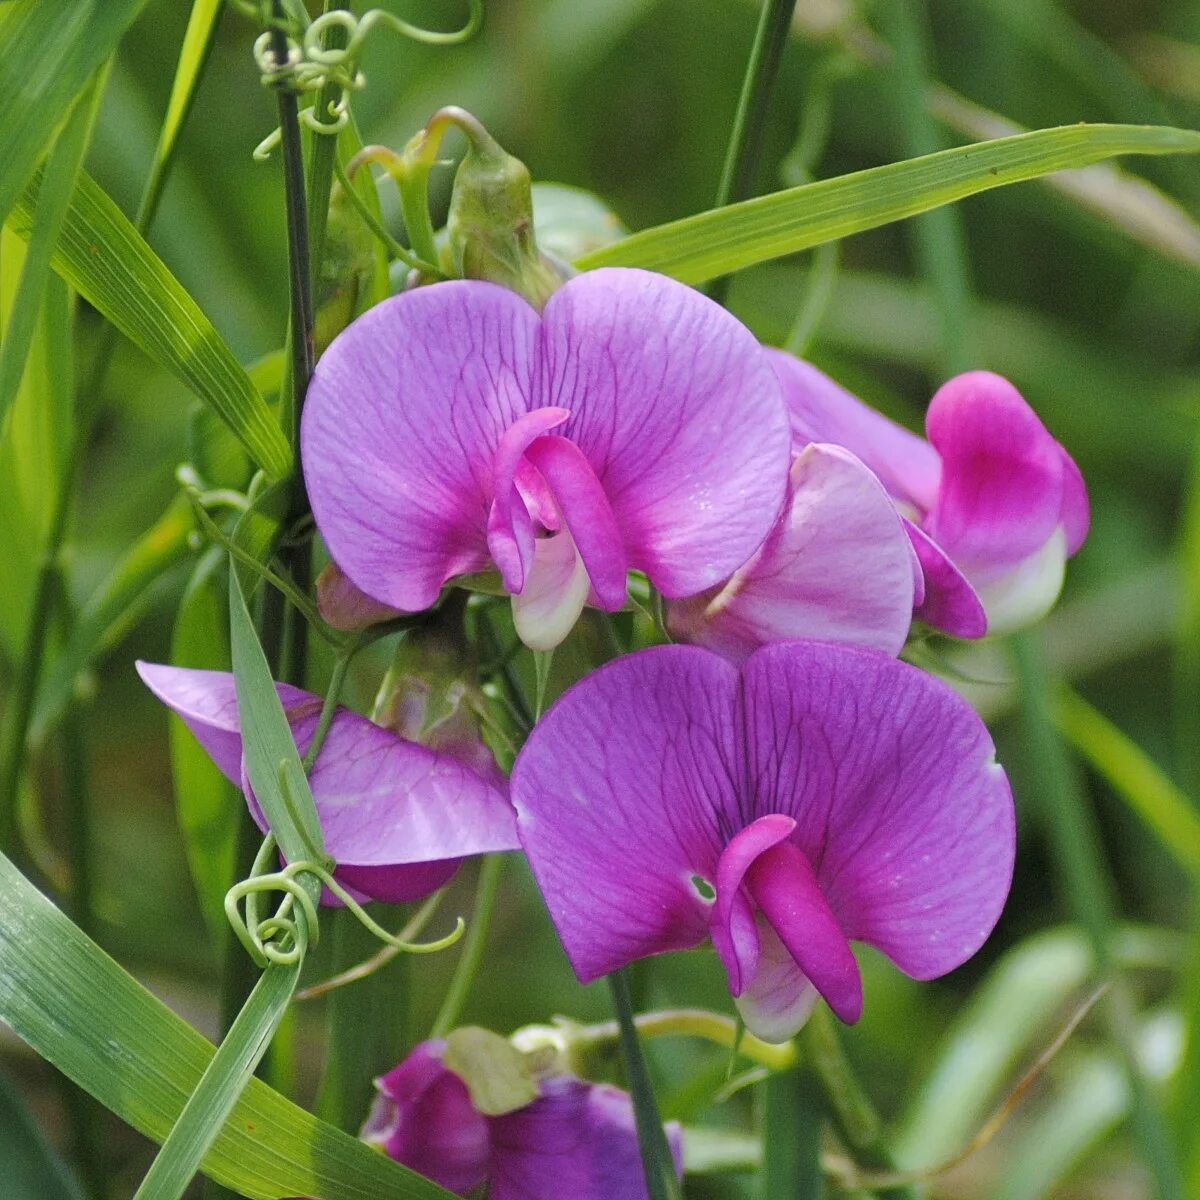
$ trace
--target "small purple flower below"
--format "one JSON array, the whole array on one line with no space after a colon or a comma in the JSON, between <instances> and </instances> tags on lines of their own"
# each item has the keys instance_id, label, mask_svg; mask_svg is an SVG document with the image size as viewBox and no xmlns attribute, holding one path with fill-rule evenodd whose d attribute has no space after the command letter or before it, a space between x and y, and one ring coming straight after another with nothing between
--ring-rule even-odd
<instances>
[{"instance_id":1,"label":"small purple flower below","mask_svg":"<svg viewBox=\"0 0 1200 1200\"><path fill-rule=\"evenodd\" d=\"M792 642L763 647L738 668L703 649L679 646L653 648L610 663L569 690L535 728L514 767L511 787L523 846L575 971L584 983L646 955L695 946L711 935L748 1028L766 1041L783 1041L804 1024L818 993L848 1023L860 1016L863 988L850 940L872 944L912 977L930 979L956 968L979 949L1000 915L1010 885L1015 845L1011 792L984 725L965 701L942 683L879 652L816 642Z\"/></svg>"},{"instance_id":2,"label":"small purple flower below","mask_svg":"<svg viewBox=\"0 0 1200 1200\"><path fill-rule=\"evenodd\" d=\"M419 1044L396 1068L376 1081L379 1093L361 1136L396 1160L461 1196L486 1182L486 1200L645 1200L647 1194L630 1096L614 1087L589 1083L567 1074L555 1074L538 1080L538 1098L514 1111L488 1117L475 1108L467 1084L444 1064L445 1042L431 1041ZM682 1154L679 1126L669 1124L666 1132L678 1165Z\"/></svg>"},{"instance_id":3,"label":"small purple flower below","mask_svg":"<svg viewBox=\"0 0 1200 1200\"><path fill-rule=\"evenodd\" d=\"M336 861L335 878L359 897L395 903L419 899L447 883L465 856L518 848L512 809L502 789L449 754L406 741L355 713L338 708L309 777L326 848ZM266 832L266 822L244 776L235 684L233 674L138 662L140 677L159 699L181 717L221 771L245 791L254 820ZM314 734L322 704L321 698L286 684L275 685L301 754L305 752Z\"/></svg>"},{"instance_id":4,"label":"small purple flower below","mask_svg":"<svg viewBox=\"0 0 1200 1200\"><path fill-rule=\"evenodd\" d=\"M780 351L768 352L789 409L795 450L813 442L839 444L854 453L877 475L900 509L924 574L924 597L917 600L916 615L934 627L963 638L1008 632L1039 620L1055 602L1062 585L1066 560L1078 550L1086 536L1090 518L1087 491L1077 466L1012 384L996 374L977 370L950 379L932 398L926 416L927 442L874 411L814 367Z\"/></svg>"},{"instance_id":5,"label":"small purple flower below","mask_svg":"<svg viewBox=\"0 0 1200 1200\"><path fill-rule=\"evenodd\" d=\"M784 500L788 461L788 424L777 381L759 344L737 320L695 291L662 276L638 270L607 269L578 276L556 291L541 314L517 295L491 283L455 280L399 295L369 310L336 339L318 364L305 406L301 440L305 477L318 527L348 581L377 604L411 612L429 608L448 579L495 568L511 596L517 632L533 649L550 650L566 636L586 603L614 612L627 602L627 570L639 568L668 599L695 595L727 578L752 555L772 526Z\"/></svg>"}]
</instances>

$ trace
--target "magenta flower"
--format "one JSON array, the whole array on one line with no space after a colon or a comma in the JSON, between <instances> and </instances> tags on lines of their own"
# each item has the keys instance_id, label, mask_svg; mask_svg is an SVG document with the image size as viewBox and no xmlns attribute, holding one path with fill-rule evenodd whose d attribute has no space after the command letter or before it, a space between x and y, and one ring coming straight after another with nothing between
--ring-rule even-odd
<instances>
[{"instance_id":1,"label":"magenta flower","mask_svg":"<svg viewBox=\"0 0 1200 1200\"><path fill-rule=\"evenodd\" d=\"M928 624L963 638L1006 632L1037 620L1051 608L1061 588L1066 560L1080 548L1089 527L1089 506L1085 485L1076 465L1011 383L989 372L975 371L952 378L934 396L926 413L927 442L875 412L812 366L780 352L770 352L789 410L796 449L812 441L837 443L852 451L877 475L899 505L924 571L926 589L915 613Z\"/></svg>"},{"instance_id":2,"label":"magenta flower","mask_svg":"<svg viewBox=\"0 0 1200 1200\"><path fill-rule=\"evenodd\" d=\"M433 1041L419 1044L400 1065L376 1081L379 1094L361 1136L403 1164L462 1196L487 1180L487 1200L643 1200L647 1195L630 1097L615 1087L587 1083L570 1075L554 1075L539 1081L539 1097L524 1107L499 1116L486 1116L475 1109L467 1085L442 1062L445 1042ZM666 1129L678 1165L682 1153L679 1127L671 1123Z\"/></svg>"},{"instance_id":3,"label":"magenta flower","mask_svg":"<svg viewBox=\"0 0 1200 1200\"><path fill-rule=\"evenodd\" d=\"M667 625L675 639L701 644L739 663L760 646L778 640L814 639L859 645L898 655L907 637L924 579L903 523L882 484L855 456L839 446L813 443L803 448L793 463L785 508L764 543L725 583L698 596L668 604Z\"/></svg>"},{"instance_id":4,"label":"magenta flower","mask_svg":"<svg viewBox=\"0 0 1200 1200\"><path fill-rule=\"evenodd\" d=\"M936 679L878 652L812 641L771 645L752 654L740 669L700 648L672 646L651 649L611 662L569 690L535 728L514 769L511 784L521 840L575 972L584 983L646 955L693 947L711 935L748 1028L765 1040L782 1041L802 1026L819 992L845 1022L860 1016L863 990L850 940L872 944L915 979L936 978L961 964L981 946L999 917L1010 885L1015 840L1012 796L987 731L968 703Z\"/></svg>"},{"instance_id":5,"label":"magenta flower","mask_svg":"<svg viewBox=\"0 0 1200 1200\"><path fill-rule=\"evenodd\" d=\"M335 340L317 367L305 407L302 434L304 473L316 520L333 557L357 589L381 604L411 612L428 608L448 579L494 567L511 595L517 631L532 648L550 649L564 638L586 602L614 612L626 602L627 570L640 569L667 598L695 595L730 576L767 536L783 501L788 463L788 423L774 375L754 337L715 303L664 276L610 268L575 277L551 297L542 315L514 293L482 281L447 282L400 295L369 310Z\"/></svg>"},{"instance_id":6,"label":"magenta flower","mask_svg":"<svg viewBox=\"0 0 1200 1200\"><path fill-rule=\"evenodd\" d=\"M361 897L395 903L421 898L449 881L464 856L518 848L512 810L503 791L453 757L404 740L353 712L338 708L309 778L327 849L336 861L335 878ZM140 677L159 699L181 717L222 772L245 791L254 820L265 833L268 825L245 780L233 674L138 662ZM322 705L321 698L283 683L276 685L301 755L310 744Z\"/></svg>"}]
</instances>

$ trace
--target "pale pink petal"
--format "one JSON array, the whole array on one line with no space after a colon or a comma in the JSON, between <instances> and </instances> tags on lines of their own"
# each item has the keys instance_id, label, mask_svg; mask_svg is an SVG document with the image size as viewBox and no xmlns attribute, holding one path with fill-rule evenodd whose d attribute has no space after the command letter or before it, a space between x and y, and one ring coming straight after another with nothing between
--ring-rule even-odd
<instances>
[{"instance_id":1,"label":"pale pink petal","mask_svg":"<svg viewBox=\"0 0 1200 1200\"><path fill-rule=\"evenodd\" d=\"M515 630L524 644L537 651L552 651L567 637L586 604L590 589L590 580L569 528L563 529L552 536L537 539L534 544L534 558L527 573L523 590L512 597L512 610Z\"/></svg>"},{"instance_id":2,"label":"pale pink petal","mask_svg":"<svg viewBox=\"0 0 1200 1200\"><path fill-rule=\"evenodd\" d=\"M601 482L624 538L630 566L643 570L667 597L693 595L725 579L752 554L769 530L783 501L789 458L787 420L776 381L756 340L736 319L697 292L663 276L637 270L605 269L586 273L570 281L551 298L544 311L542 403L570 409L572 416L562 432L583 450Z\"/></svg>"},{"instance_id":3,"label":"pale pink petal","mask_svg":"<svg viewBox=\"0 0 1200 1200\"><path fill-rule=\"evenodd\" d=\"M819 993L803 973L770 924L760 915L758 919L759 943L760 947L756 972L748 987L734 999L737 1009L749 1031L764 1041L780 1043L792 1038L806 1022L819 998Z\"/></svg>"}]
</instances>

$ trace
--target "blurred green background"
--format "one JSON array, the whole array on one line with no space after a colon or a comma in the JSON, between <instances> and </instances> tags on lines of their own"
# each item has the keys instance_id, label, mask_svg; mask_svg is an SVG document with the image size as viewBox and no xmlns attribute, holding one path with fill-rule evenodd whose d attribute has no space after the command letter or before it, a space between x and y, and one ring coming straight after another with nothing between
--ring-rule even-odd
<instances>
[{"instance_id":1,"label":"blurred green background","mask_svg":"<svg viewBox=\"0 0 1200 1200\"><path fill-rule=\"evenodd\" d=\"M1050 664L1193 799L1199 780L1200 473L1195 470L1200 377L1200 164L1185 158L1123 163L1175 201L1164 211L1141 191L1116 216L1044 182L994 190L939 216L853 237L815 269L810 255L750 270L735 280L730 305L765 341L784 342L807 303L809 358L913 428L938 382L964 364L1009 375L1079 462L1092 492L1094 529L1040 638ZM1094 121L1200 124L1200 7L1188 0L932 0L897 17L897 1L801 0L773 100L757 191L842 173L986 135L966 126L991 114L1026 128ZM429 49L377 30L364 57L368 85L352 105L365 140L400 147L441 104L466 106L540 179L592 190L633 230L711 206L757 13L749 0L489 0L484 35L464 48ZM1075 913L1044 815L1058 801L1043 753L1016 718L1011 661L1001 648L939 650L990 719L1016 790L1022 827L1016 882L999 930L978 958L947 980L919 986L871 959L865 1020L845 1039L879 1108L901 1121L914 1164L940 1160L962 1145L1078 1002L1087 942L1076 931L1035 939ZM195 560L191 554L146 589L144 608L90 681L77 748L89 769L99 941L190 1021L216 1032L219 960L197 905L175 818L165 714L135 679L133 658L167 659L174 613ZM250 57L253 27L228 11L150 240L246 364L281 346L288 311L284 209L278 158L261 165L250 154L277 119ZM1178 1067L1200 1012L1194 880L1105 770L1078 768L1121 920L1155 930L1129 939L1136 1042L1176 1128L1200 1121L1200 1080ZM1129 1101L1108 1030L1089 1020L984 1150L934 1186L942 1196L1117 1198L1152 1194L1124 1119ZM125 343L114 360L69 542L71 592L81 603L173 499L175 467L187 457L192 398ZM554 1015L605 1019L607 994L576 986L524 868L512 861L467 1019L503 1031ZM154 0L120 46L87 167L128 213L135 208L159 129L189 5ZM50 499L19 438L0 454L1 660L7 680L18 653ZM722 1053L687 1043L652 1048L667 1113L711 1128L750 1129L755 1089L714 1105L726 1061ZM653 963L640 978L644 1004L730 1005L714 958L700 952ZM395 1007L379 1014L401 1045L426 1030L454 963L455 951L397 972ZM15 1082L53 1142L67 1143L64 1098L49 1069L0 1029L0 1071ZM67 798L52 756L36 757L29 781L45 826L35 855L53 887ZM321 1003L306 1003L274 1069L310 1101L321 1060ZM150 1145L102 1114L95 1129L125 1196L149 1160ZM972 1064L945 1060L953 1029L1002 1057L995 1078L972 1081ZM689 1181L689 1197L754 1196L754 1177L737 1171ZM461 3L383 4L441 29L461 20ZM939 1063L958 1088L954 1124L925 1085ZM99 318L83 311L76 354L82 365L95 353ZM353 700L368 704L379 663L359 663ZM1126 197L1106 167L1089 176L1100 197ZM467 910L474 871L468 869L445 911ZM1026 955L1027 978L1002 977L1008 954ZM381 189L385 216L398 229L391 186ZM997 988L992 1009L979 1011L983 986ZM330 968L320 953L307 972L318 980ZM62 439L52 424L23 436ZM451 172L435 177L444 206Z\"/></svg>"}]
</instances>

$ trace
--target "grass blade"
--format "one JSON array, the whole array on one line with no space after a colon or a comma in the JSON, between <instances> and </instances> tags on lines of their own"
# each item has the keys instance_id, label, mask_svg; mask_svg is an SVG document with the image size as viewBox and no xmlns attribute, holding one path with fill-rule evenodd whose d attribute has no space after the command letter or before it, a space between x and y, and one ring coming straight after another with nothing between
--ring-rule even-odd
<instances>
[{"instance_id":1,"label":"grass blade","mask_svg":"<svg viewBox=\"0 0 1200 1200\"><path fill-rule=\"evenodd\" d=\"M137 1130L160 1142L173 1126L215 1054L212 1045L141 986L25 880L7 858L0 858L0 996L0 1018L34 1049ZM202 1163L204 1172L251 1200L278 1200L299 1195L321 1200L449 1200L450 1194L354 1139L321 1122L257 1080L252 1078Z\"/></svg>"},{"instance_id":2,"label":"grass blade","mask_svg":"<svg viewBox=\"0 0 1200 1200\"><path fill-rule=\"evenodd\" d=\"M636 233L614 245L587 254L575 264L582 269L616 265L644 267L695 283L924 212L995 187L1035 179L1055 171L1081 167L1124 154L1200 153L1200 132L1158 126L1080 125L1042 130L948 150L759 197Z\"/></svg>"},{"instance_id":3,"label":"grass blade","mask_svg":"<svg viewBox=\"0 0 1200 1200\"><path fill-rule=\"evenodd\" d=\"M88 80L113 51L146 0L77 0L65 5L36 0L18 0L0 8L0 158L0 223L5 219L68 108Z\"/></svg>"},{"instance_id":4,"label":"grass blade","mask_svg":"<svg viewBox=\"0 0 1200 1200\"><path fill-rule=\"evenodd\" d=\"M0 1158L4 1171L6 1200L84 1200L84 1193L79 1183L47 1142L30 1114L6 1079L0 1075Z\"/></svg>"},{"instance_id":5,"label":"grass blade","mask_svg":"<svg viewBox=\"0 0 1200 1200\"><path fill-rule=\"evenodd\" d=\"M106 193L85 173L79 173L51 262L55 270L125 335L165 369L179 378L218 413L269 477L280 480L292 471L292 451L275 417L231 351L199 307ZM30 237L38 177L14 205L9 223L24 238Z\"/></svg>"}]
</instances>

